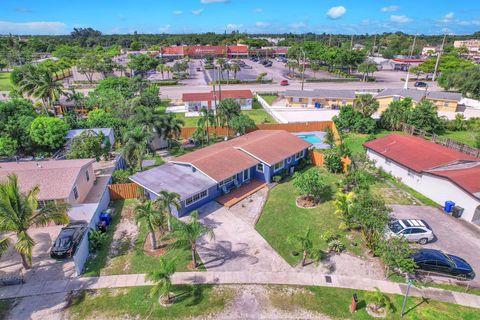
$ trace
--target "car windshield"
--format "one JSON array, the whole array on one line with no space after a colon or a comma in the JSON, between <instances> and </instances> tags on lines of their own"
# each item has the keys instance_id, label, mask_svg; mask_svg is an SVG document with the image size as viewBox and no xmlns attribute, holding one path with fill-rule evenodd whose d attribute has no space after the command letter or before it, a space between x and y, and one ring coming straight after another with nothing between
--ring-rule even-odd
<instances>
[{"instance_id":1,"label":"car windshield","mask_svg":"<svg viewBox=\"0 0 480 320\"><path fill-rule=\"evenodd\" d=\"M395 221L391 223L388 225L389 229L394 233L397 233L403 230L403 228L399 221Z\"/></svg>"},{"instance_id":2,"label":"car windshield","mask_svg":"<svg viewBox=\"0 0 480 320\"><path fill-rule=\"evenodd\" d=\"M443 254L443 255L448 262L451 266L456 266L456 264L452 258L446 254Z\"/></svg>"},{"instance_id":3,"label":"car windshield","mask_svg":"<svg viewBox=\"0 0 480 320\"><path fill-rule=\"evenodd\" d=\"M58 237L55 243L55 247L58 248L68 248L70 246L71 242L71 238L69 237L60 237L59 239Z\"/></svg>"}]
</instances>

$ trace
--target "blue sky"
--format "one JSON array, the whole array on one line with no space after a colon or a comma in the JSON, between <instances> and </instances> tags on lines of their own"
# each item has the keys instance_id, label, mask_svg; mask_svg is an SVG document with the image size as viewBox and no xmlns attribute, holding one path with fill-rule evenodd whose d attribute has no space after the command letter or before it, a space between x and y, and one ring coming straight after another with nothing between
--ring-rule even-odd
<instances>
[{"instance_id":1,"label":"blue sky","mask_svg":"<svg viewBox=\"0 0 480 320\"><path fill-rule=\"evenodd\" d=\"M107 34L116 33L164 33L220 32L236 30L244 32L281 33L285 32L300 33L306 32L327 33L369 33L402 31L412 33L437 34L447 31L454 34L464 34L480 31L480 0L404 0L400 1L386 0L292 0L288 1L258 0L65 0L0 0L0 34L67 34L75 27L92 27Z\"/></svg>"}]
</instances>

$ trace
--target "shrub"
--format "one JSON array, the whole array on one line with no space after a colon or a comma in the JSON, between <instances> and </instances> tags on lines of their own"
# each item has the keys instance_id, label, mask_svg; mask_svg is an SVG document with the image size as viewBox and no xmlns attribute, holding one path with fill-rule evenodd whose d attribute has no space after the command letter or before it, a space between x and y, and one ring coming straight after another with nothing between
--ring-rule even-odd
<instances>
[{"instance_id":1,"label":"shrub","mask_svg":"<svg viewBox=\"0 0 480 320\"><path fill-rule=\"evenodd\" d=\"M326 230L321 237L324 241L328 243L334 240L337 240L339 236L332 230Z\"/></svg>"},{"instance_id":2,"label":"shrub","mask_svg":"<svg viewBox=\"0 0 480 320\"><path fill-rule=\"evenodd\" d=\"M132 173L128 170L125 170L121 169L113 172L112 177L114 185L115 184L129 183L130 182L129 177L131 174Z\"/></svg>"},{"instance_id":3,"label":"shrub","mask_svg":"<svg viewBox=\"0 0 480 320\"><path fill-rule=\"evenodd\" d=\"M329 242L328 243L328 251L338 253L340 253L345 250L345 247L343 243L339 240L333 240Z\"/></svg>"},{"instance_id":4,"label":"shrub","mask_svg":"<svg viewBox=\"0 0 480 320\"><path fill-rule=\"evenodd\" d=\"M91 251L94 251L102 247L105 243L107 239L107 234L97 230L91 230L89 234L89 247Z\"/></svg>"},{"instance_id":5,"label":"shrub","mask_svg":"<svg viewBox=\"0 0 480 320\"><path fill-rule=\"evenodd\" d=\"M343 168L342 161L342 156L336 147L335 149L327 150L324 153L324 162L325 166L329 172L334 173L338 173L342 172Z\"/></svg>"},{"instance_id":6,"label":"shrub","mask_svg":"<svg viewBox=\"0 0 480 320\"><path fill-rule=\"evenodd\" d=\"M276 183L277 183L281 182L282 178L282 176L280 175L276 175L274 176L273 176L272 180Z\"/></svg>"}]
</instances>

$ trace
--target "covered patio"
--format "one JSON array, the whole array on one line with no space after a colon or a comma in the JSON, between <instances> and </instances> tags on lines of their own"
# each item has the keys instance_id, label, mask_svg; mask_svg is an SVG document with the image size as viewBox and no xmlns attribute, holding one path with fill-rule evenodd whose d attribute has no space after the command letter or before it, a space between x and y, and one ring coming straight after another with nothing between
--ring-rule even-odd
<instances>
[{"instance_id":1,"label":"covered patio","mask_svg":"<svg viewBox=\"0 0 480 320\"><path fill-rule=\"evenodd\" d=\"M219 196L216 200L218 203L228 208L233 206L242 200L246 198L259 190L263 188L267 185L265 182L259 180L253 179L247 184L244 184L238 188L233 190L226 194Z\"/></svg>"}]
</instances>

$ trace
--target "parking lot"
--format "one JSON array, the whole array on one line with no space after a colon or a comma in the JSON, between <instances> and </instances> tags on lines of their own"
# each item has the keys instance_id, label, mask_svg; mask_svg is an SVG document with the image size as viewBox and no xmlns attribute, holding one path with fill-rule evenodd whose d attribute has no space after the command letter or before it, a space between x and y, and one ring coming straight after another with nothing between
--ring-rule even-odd
<instances>
[{"instance_id":1,"label":"parking lot","mask_svg":"<svg viewBox=\"0 0 480 320\"><path fill-rule=\"evenodd\" d=\"M414 206L392 205L393 210L392 215L398 219L421 219L426 221L432 229L436 237L434 241L420 247L442 250L446 253L458 256L466 260L473 268L476 274L476 278L470 282L476 286L480 286L480 260L479 256L480 240L480 229L462 220L454 218L433 207L423 206Z\"/></svg>"}]
</instances>

